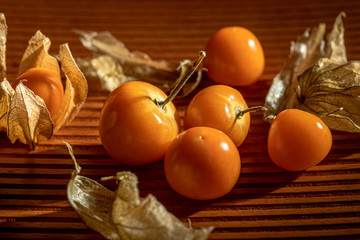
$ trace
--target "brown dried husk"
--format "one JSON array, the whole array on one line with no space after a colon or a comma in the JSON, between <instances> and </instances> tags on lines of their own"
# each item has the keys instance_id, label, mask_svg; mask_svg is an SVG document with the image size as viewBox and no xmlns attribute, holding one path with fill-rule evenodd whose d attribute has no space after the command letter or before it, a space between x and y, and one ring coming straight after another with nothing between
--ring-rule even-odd
<instances>
[{"instance_id":1,"label":"brown dried husk","mask_svg":"<svg viewBox=\"0 0 360 240\"><path fill-rule=\"evenodd\" d=\"M31 91L24 85L21 83L15 88L15 92L10 101L7 122L7 132L9 140L13 143L17 140L28 145L34 150L36 142L45 141L51 138L53 130L53 125L49 113L43 100Z\"/></svg>"},{"instance_id":2,"label":"brown dried husk","mask_svg":"<svg viewBox=\"0 0 360 240\"><path fill-rule=\"evenodd\" d=\"M0 73L1 77L0 82L0 131L6 132L11 142L13 143L18 140L20 142L28 145L34 150L36 143L49 140L52 136L54 132L70 122L75 116L82 106L86 99L88 86L86 79L76 64L72 56L67 44L60 45L59 54L59 61L48 53L51 43L50 39L38 31L30 38L28 46L23 55L19 68L19 75L30 68L37 67L46 68L56 73L61 78L61 72L66 76L63 102L57 114L51 119L50 115L43 100L33 92L21 83L14 90L6 78L6 47L7 27L4 14L0 14Z\"/></svg>"},{"instance_id":3,"label":"brown dried husk","mask_svg":"<svg viewBox=\"0 0 360 240\"><path fill-rule=\"evenodd\" d=\"M185 60L181 61L178 67L175 66L164 60L153 60L145 53L138 51L131 52L122 41L118 40L109 32L96 32L76 30L76 33L80 35L80 40L86 48L93 52L94 56L90 58L77 58L76 61L80 68L87 77L92 78L98 78L103 88L110 92L122 84L129 81L143 81L148 82L160 88L165 92L169 92L183 77L183 75L192 65L191 60ZM188 82L182 90L182 94L178 97L184 97L190 94L200 83L203 71L199 70L196 79Z\"/></svg>"},{"instance_id":4,"label":"brown dried husk","mask_svg":"<svg viewBox=\"0 0 360 240\"><path fill-rule=\"evenodd\" d=\"M10 97L13 93L14 91L9 83L6 79L6 52L7 30L7 26L5 16L3 13L0 13L0 87L0 131L2 132L6 132L7 130L7 118L10 101Z\"/></svg>"},{"instance_id":5,"label":"brown dried husk","mask_svg":"<svg viewBox=\"0 0 360 240\"><path fill-rule=\"evenodd\" d=\"M2 13L0 13L0 81L6 77L6 50L7 32L7 27L5 15Z\"/></svg>"},{"instance_id":6,"label":"brown dried husk","mask_svg":"<svg viewBox=\"0 0 360 240\"><path fill-rule=\"evenodd\" d=\"M339 64L327 58L322 58L313 67L307 70L301 75L299 77L299 87L301 90L297 98L298 102L295 107L309 112L319 116L329 127L335 130L353 132L360 132L360 61L353 61L343 64Z\"/></svg>"},{"instance_id":7,"label":"brown dried husk","mask_svg":"<svg viewBox=\"0 0 360 240\"><path fill-rule=\"evenodd\" d=\"M69 150L70 155L74 162L75 168L67 187L67 196L71 205L88 226L101 234L107 239L158 240L181 240L185 239L192 240L199 240L206 239L214 227L202 228L196 228L188 227L167 210L151 193L144 198L139 198L139 193L137 176L130 172L118 172L115 177L104 178L107 179L116 179L118 182L118 189L114 193L95 181L80 175L81 168L77 163L71 146L67 143L65 143Z\"/></svg>"},{"instance_id":8,"label":"brown dried husk","mask_svg":"<svg viewBox=\"0 0 360 240\"><path fill-rule=\"evenodd\" d=\"M303 35L292 45L289 58L284 67L275 77L270 88L265 100L265 106L268 110L264 112L264 117L271 122L275 118L277 114L286 109L291 108L298 108L313 113L319 117L326 123L328 127L334 130L353 132L360 132L360 102L359 61L353 61L349 62L347 58L344 37L344 28L342 19L346 14L342 12L336 18L332 31L328 34L326 45L324 38L326 28L325 24L319 24L319 26L311 30L307 29Z\"/></svg>"}]
</instances>

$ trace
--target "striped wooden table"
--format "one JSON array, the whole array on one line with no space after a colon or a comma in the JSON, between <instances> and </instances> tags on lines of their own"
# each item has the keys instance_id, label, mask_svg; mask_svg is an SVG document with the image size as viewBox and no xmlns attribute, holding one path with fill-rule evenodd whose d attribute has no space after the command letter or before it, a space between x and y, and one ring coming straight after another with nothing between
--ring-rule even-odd
<instances>
[{"instance_id":1,"label":"striped wooden table","mask_svg":"<svg viewBox=\"0 0 360 240\"><path fill-rule=\"evenodd\" d=\"M183 198L172 191L164 177L162 161L145 166L131 167L117 163L108 156L101 144L98 133L99 114L108 92L100 90L98 81L89 79L89 93L86 103L75 119L67 126L58 131L50 141L40 144L33 153L25 146L17 143L11 144L3 133L0 134L0 239L102 239L101 235L86 227L66 200L66 186L73 168L73 164L62 141L66 140L74 146L74 151L83 170L82 174L96 180L103 176L112 175L118 171L129 170L138 175L141 196L152 193L174 214L186 223L189 217L194 227L215 226L209 239L360 239L360 134L333 132L333 146L331 152L321 164L299 173L286 172L274 166L268 156L266 148L268 126L259 113L253 114L250 132L245 142L239 149L242 161L242 173L234 189L225 197L211 201L194 201ZM345 38L349 60L360 59L360 2L327 0L262 1L258 0L251 1L239 0L211 1L200 0L186 1L145 0L137 1L107 0L103 1L69 0L56 1L34 0L0 0L1 11L6 14L8 29L7 55L8 79L13 79L16 75L22 54L30 37L39 29L52 40L51 53L56 53L60 44L68 42L74 57L88 57L92 54L83 47L73 29L100 31L108 30L127 44L128 48L145 52L155 59L165 59L177 65L182 59L196 59L199 50L203 50L210 35L223 26L240 25L249 28L258 36L264 48L266 59L266 69L259 82L252 86L239 89L250 106L262 105L272 79L282 67L288 56L290 43L308 27L313 27L322 22L326 23L328 31L341 10L348 14L345 20ZM182 117L191 97L175 101ZM205 78L198 90L213 83ZM115 190L115 183L106 183L108 188Z\"/></svg>"}]
</instances>

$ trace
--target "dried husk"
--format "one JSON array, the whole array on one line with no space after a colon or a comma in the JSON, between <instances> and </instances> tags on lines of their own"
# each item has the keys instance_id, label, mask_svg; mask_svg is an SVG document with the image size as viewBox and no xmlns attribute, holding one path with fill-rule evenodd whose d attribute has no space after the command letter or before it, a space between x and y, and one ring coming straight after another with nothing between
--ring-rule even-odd
<instances>
[{"instance_id":1,"label":"dried husk","mask_svg":"<svg viewBox=\"0 0 360 240\"><path fill-rule=\"evenodd\" d=\"M51 43L49 38L48 38L39 31L34 35L31 39L20 64L19 74L28 69L34 67L41 67L49 69L56 73L60 76L61 73L59 63L60 62L62 72L65 76L65 83L64 98L60 109L53 118L54 126L54 131L58 131L57 130L71 121L84 103L86 99L88 88L87 82L85 77L77 66L71 54L68 44L64 44L60 45L59 53L58 57L59 61L48 53Z\"/></svg>"},{"instance_id":2,"label":"dried husk","mask_svg":"<svg viewBox=\"0 0 360 240\"><path fill-rule=\"evenodd\" d=\"M14 91L9 83L6 79L6 52L7 30L7 26L5 16L3 13L0 13L0 87L0 131L2 132L6 132L7 130L7 117L10 101L10 97L13 93Z\"/></svg>"},{"instance_id":3,"label":"dried husk","mask_svg":"<svg viewBox=\"0 0 360 240\"><path fill-rule=\"evenodd\" d=\"M54 72L61 78L61 70L66 78L66 84L64 92L64 98L60 109L56 115L51 119L50 115L42 99L21 83L14 90L6 78L6 65L5 61L6 55L6 47L7 27L4 14L0 14L0 73L1 77L0 82L0 131L6 132L11 142L13 143L18 140L20 142L28 145L34 150L36 143L49 140L55 131L71 121L84 103L87 95L87 83L86 79L77 66L71 54L67 44L60 45L59 54L59 61L48 53L51 43L50 39L38 31L31 37L27 48L24 53L20 64L18 73L20 74L30 68L37 67L46 68Z\"/></svg>"},{"instance_id":4,"label":"dried husk","mask_svg":"<svg viewBox=\"0 0 360 240\"><path fill-rule=\"evenodd\" d=\"M301 75L299 77L299 86L301 90L297 99L298 101L295 107L309 112L319 116L329 127L335 130L341 131L356 132L360 133L360 62L356 61L348 62L344 64L339 64L327 58L322 58L313 67L307 70Z\"/></svg>"},{"instance_id":5,"label":"dried husk","mask_svg":"<svg viewBox=\"0 0 360 240\"><path fill-rule=\"evenodd\" d=\"M80 167L76 162L71 146L66 142L70 154L75 163L75 169L69 182L67 188L67 195L69 202L83 220L89 227L102 234L105 238L114 240L117 239L125 240L129 239L136 240L177 240L192 239L197 240L206 239L214 227L204 228L194 228L188 227L167 210L151 193L144 198L139 198L138 181L136 175L130 172L118 172L115 177L106 178L111 179L116 178L119 184L117 191L114 192L107 189L100 184L86 177L80 175Z\"/></svg>"},{"instance_id":6,"label":"dried husk","mask_svg":"<svg viewBox=\"0 0 360 240\"><path fill-rule=\"evenodd\" d=\"M61 44L59 52L59 58L61 65L61 69L66 79L66 83L65 87L64 98L60 109L54 117L53 119L55 131L59 129L64 125L70 123L79 111L85 102L87 96L88 90L88 86L87 81L85 77L79 68L78 68L74 59L67 44Z\"/></svg>"},{"instance_id":7,"label":"dried husk","mask_svg":"<svg viewBox=\"0 0 360 240\"><path fill-rule=\"evenodd\" d=\"M313 64L318 58L324 54L323 47L324 46L323 37L326 27L324 24L320 24L317 28L311 29L313 30L307 29L302 36L298 37L297 41L291 43L290 54L288 59L283 68L274 78L266 97L264 106L268 109L264 113L265 119L270 120L274 119L278 113L285 109L292 107L292 100L296 98L296 92L293 90L297 88L297 76L307 68L313 65Z\"/></svg>"},{"instance_id":8,"label":"dried husk","mask_svg":"<svg viewBox=\"0 0 360 240\"><path fill-rule=\"evenodd\" d=\"M2 13L0 13L0 81L6 77L6 50L7 32L7 27L5 15Z\"/></svg>"},{"instance_id":9,"label":"dried husk","mask_svg":"<svg viewBox=\"0 0 360 240\"><path fill-rule=\"evenodd\" d=\"M18 74L19 75L28 69L36 67L46 68L54 72L60 77L60 67L58 62L56 58L52 56L48 53L49 49L50 49L51 43L50 39L43 34L38 30L31 38L25 51L23 54L20 64Z\"/></svg>"},{"instance_id":10,"label":"dried husk","mask_svg":"<svg viewBox=\"0 0 360 240\"><path fill-rule=\"evenodd\" d=\"M29 145L34 149L36 142L45 141L51 138L53 131L53 124L49 113L46 107L44 100L35 94L21 83L15 88L15 93L11 98L7 120L8 126L7 131L8 137L13 144L17 139L22 143Z\"/></svg>"},{"instance_id":11,"label":"dried husk","mask_svg":"<svg viewBox=\"0 0 360 240\"><path fill-rule=\"evenodd\" d=\"M164 60L153 60L146 54L142 52L128 50L123 42L117 39L109 32L96 32L75 30L80 36L80 40L85 47L93 52L94 56L90 58L77 58L76 62L86 77L93 78L98 78L103 88L111 92L120 85L126 82L139 80L148 82L160 88L166 92L170 91L182 77L182 73L187 71L191 66L191 60L183 60L177 67ZM190 82L183 88L182 93L179 97L184 97L191 93L198 85L201 80L201 69L197 78Z\"/></svg>"},{"instance_id":12,"label":"dried husk","mask_svg":"<svg viewBox=\"0 0 360 240\"><path fill-rule=\"evenodd\" d=\"M72 146L66 142L64 142L75 165L75 169L67 186L67 197L71 205L76 211L82 219L89 227L102 234L106 239L118 239L115 225L111 222L111 216L112 204L114 201L116 194L95 181L80 175L81 169L76 160L73 151Z\"/></svg>"},{"instance_id":13,"label":"dried husk","mask_svg":"<svg viewBox=\"0 0 360 240\"><path fill-rule=\"evenodd\" d=\"M324 38L326 27L324 23L311 30L307 29L305 33L291 46L289 58L284 67L275 77L270 88L265 100L265 106L268 110L264 112L264 117L271 122L279 112L289 108L297 108L305 110L319 116L331 129L335 130L351 132L360 132L359 71L359 61L354 61L348 62L346 54L346 50L344 38L344 28L342 19L346 14L342 12L337 16L332 30L327 36L326 45Z\"/></svg>"},{"instance_id":14,"label":"dried husk","mask_svg":"<svg viewBox=\"0 0 360 240\"><path fill-rule=\"evenodd\" d=\"M8 113L10 106L10 101L15 92L5 77L0 83L0 131L3 132L7 132L8 126Z\"/></svg>"}]
</instances>

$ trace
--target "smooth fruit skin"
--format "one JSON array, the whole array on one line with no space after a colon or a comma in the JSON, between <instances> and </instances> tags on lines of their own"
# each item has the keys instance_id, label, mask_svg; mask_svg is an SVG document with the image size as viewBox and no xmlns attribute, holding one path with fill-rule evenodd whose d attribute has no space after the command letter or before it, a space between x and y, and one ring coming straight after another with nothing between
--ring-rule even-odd
<instances>
[{"instance_id":1,"label":"smooth fruit skin","mask_svg":"<svg viewBox=\"0 0 360 240\"><path fill-rule=\"evenodd\" d=\"M107 99L101 112L99 127L99 131L102 144L110 156L114 159L126 164L135 165L150 163L160 160L163 158L168 147L172 140L178 135L180 127L178 114L173 103L169 101L164 110L158 107L154 100L163 101L167 96L162 90L146 82L132 81L121 85L111 93Z\"/></svg>"},{"instance_id":2,"label":"smooth fruit skin","mask_svg":"<svg viewBox=\"0 0 360 240\"><path fill-rule=\"evenodd\" d=\"M245 28L236 26L232 26L230 27L226 27L219 30L211 37L206 46L206 52L207 56L204 60L204 66L208 71L206 72L210 79L217 83L232 86L246 86L255 83L264 71L265 62L264 51L257 37L252 32Z\"/></svg>"},{"instance_id":3,"label":"smooth fruit skin","mask_svg":"<svg viewBox=\"0 0 360 240\"><path fill-rule=\"evenodd\" d=\"M164 161L164 169L167 180L169 184L175 191L181 195L191 199L204 200L216 199L230 192L235 185L239 177L241 165L240 156L237 148L228 136L222 132L216 129L207 127L195 127L184 131L178 135L170 145L166 153Z\"/></svg>"},{"instance_id":4,"label":"smooth fruit skin","mask_svg":"<svg viewBox=\"0 0 360 240\"><path fill-rule=\"evenodd\" d=\"M332 135L329 129L321 119L310 113L296 109L288 109L279 113L271 125L269 130L268 139L268 152L271 159L277 166L289 171L299 171L304 170L317 164L325 158L331 149L332 143Z\"/></svg>"},{"instance_id":5,"label":"smooth fruit skin","mask_svg":"<svg viewBox=\"0 0 360 240\"><path fill-rule=\"evenodd\" d=\"M49 112L52 117L57 113L61 106L63 100L64 94L64 89L59 75L52 71L48 69L44 68L30 68L25 71L17 77L13 85L14 88L19 84L20 80L26 80L23 84L43 99Z\"/></svg>"},{"instance_id":6,"label":"smooth fruit skin","mask_svg":"<svg viewBox=\"0 0 360 240\"><path fill-rule=\"evenodd\" d=\"M231 87L223 85L213 85L203 89L195 95L188 105L184 118L184 128L186 129L197 126L203 126L212 127L222 131L232 139L237 147L241 145L245 139L248 133L250 125L250 113L246 113L238 119L237 114L237 110L244 110L248 108L247 104L242 95L239 91Z\"/></svg>"}]
</instances>

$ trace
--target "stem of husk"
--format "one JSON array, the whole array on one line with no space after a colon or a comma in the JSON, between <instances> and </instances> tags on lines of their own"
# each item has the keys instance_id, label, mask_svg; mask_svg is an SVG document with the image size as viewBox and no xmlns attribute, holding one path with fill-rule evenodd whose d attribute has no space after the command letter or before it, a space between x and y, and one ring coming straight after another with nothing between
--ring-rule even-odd
<instances>
[{"instance_id":1,"label":"stem of husk","mask_svg":"<svg viewBox=\"0 0 360 240\"><path fill-rule=\"evenodd\" d=\"M165 109L166 104L167 104L173 100L186 83L192 74L193 74L200 64L205 57L206 55L205 51L200 51L199 57L198 58L188 70L181 81L176 85L170 93L168 97L163 101L158 101L160 100L155 99L156 104L163 110Z\"/></svg>"},{"instance_id":2,"label":"stem of husk","mask_svg":"<svg viewBox=\"0 0 360 240\"><path fill-rule=\"evenodd\" d=\"M251 107L244 110L243 110L240 108L236 108L235 112L236 114L236 119L240 119L245 113L251 112L262 111L266 111L267 109L266 107L262 106L254 106L256 107Z\"/></svg>"}]
</instances>

